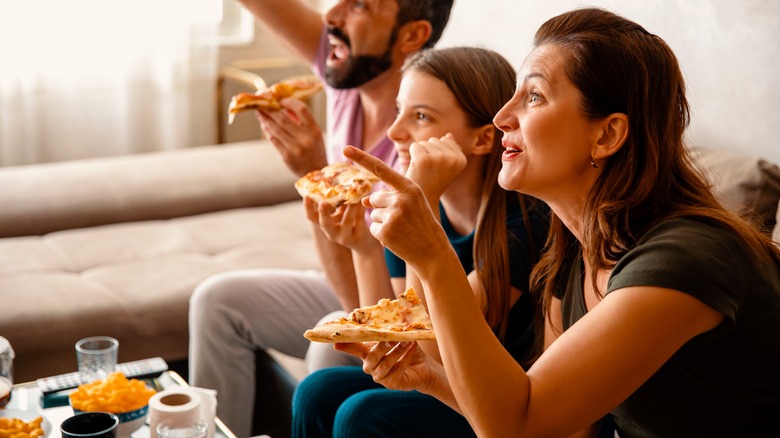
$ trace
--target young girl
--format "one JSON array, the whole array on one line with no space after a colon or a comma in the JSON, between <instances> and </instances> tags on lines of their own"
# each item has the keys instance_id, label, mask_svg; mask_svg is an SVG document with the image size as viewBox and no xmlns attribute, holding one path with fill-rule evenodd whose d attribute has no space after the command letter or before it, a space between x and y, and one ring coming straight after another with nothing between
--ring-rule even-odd
<instances>
[{"instance_id":1,"label":"young girl","mask_svg":"<svg viewBox=\"0 0 780 438\"><path fill-rule=\"evenodd\" d=\"M421 52L406 63L398 97L398 116L387 132L398 150L400 170L423 188L428 207L445 231L449 248L456 252L460 269L468 278L473 296L478 300L483 323L518 363L529 367L538 353L540 332L535 326L536 301L528 292L528 279L537 252L546 240L549 210L542 202L501 189L496 181L501 164L500 134L491 122L493 115L513 94L515 72L510 64L495 52L474 48L450 48ZM296 436L474 436L463 416L433 398L416 392L389 391L378 385L358 367L327 368L311 375L299 385L293 400L293 431ZM310 218L319 222L330 238L352 248L362 305L373 305L382 297L391 297L410 285L424 298L425 288L401 260L390 253L383 259L381 246L369 233L361 205L350 206L334 219L326 210L316 211L308 204ZM422 347L433 357L439 357L436 342L421 342Z\"/></svg>"},{"instance_id":2,"label":"young girl","mask_svg":"<svg viewBox=\"0 0 780 438\"><path fill-rule=\"evenodd\" d=\"M584 430L611 410L620 437L780 436L780 249L755 227L722 208L689 158L682 142L689 115L682 73L671 49L660 38L634 23L602 9L579 9L550 19L536 33L535 46L519 71L517 92L494 119L503 134L504 164L498 180L504 188L538 196L554 211L548 248L534 271L535 283L543 290L548 312L544 353L527 372L511 360L483 326L478 305L437 222L427 210L427 203L417 185L352 148L345 155L378 175L395 190L373 194L367 204L374 208L371 233L408 263L422 279L443 362L443 370L414 344L339 344L339 348L363 358L365 370L386 387L418 390L433 395L465 415L479 436L566 436Z\"/></svg>"}]
</instances>

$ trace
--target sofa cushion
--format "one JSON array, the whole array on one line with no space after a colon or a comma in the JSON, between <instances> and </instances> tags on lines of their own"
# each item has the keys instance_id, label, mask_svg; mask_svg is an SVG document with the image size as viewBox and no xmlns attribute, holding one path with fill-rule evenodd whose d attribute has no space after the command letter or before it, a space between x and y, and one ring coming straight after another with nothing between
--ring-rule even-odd
<instances>
[{"instance_id":1,"label":"sofa cushion","mask_svg":"<svg viewBox=\"0 0 780 438\"><path fill-rule=\"evenodd\" d=\"M758 157L742 155L737 153L718 149L703 147L691 147L691 154L700 165L712 183L715 193L726 208L735 211L746 210L756 214L767 231L771 232L777 221L776 216L780 199L780 168L776 165Z\"/></svg>"},{"instance_id":2,"label":"sofa cushion","mask_svg":"<svg viewBox=\"0 0 780 438\"><path fill-rule=\"evenodd\" d=\"M0 237L39 235L55 231L122 222L170 218L228 209L268 205L300 199L294 188L295 175L289 171L272 145L267 142L252 141L218 146L209 146L133 155L0 168L0 208Z\"/></svg>"}]
</instances>

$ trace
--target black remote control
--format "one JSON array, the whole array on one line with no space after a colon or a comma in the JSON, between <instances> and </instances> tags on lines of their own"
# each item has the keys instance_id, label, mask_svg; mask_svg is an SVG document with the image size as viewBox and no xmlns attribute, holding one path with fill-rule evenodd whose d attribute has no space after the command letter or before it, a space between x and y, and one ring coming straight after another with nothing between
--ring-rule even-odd
<instances>
[{"instance_id":1,"label":"black remote control","mask_svg":"<svg viewBox=\"0 0 780 438\"><path fill-rule=\"evenodd\" d=\"M167 363L160 357L155 357L115 365L115 371L123 372L128 379L133 378L140 379L158 376L168 369ZM45 395L77 387L81 382L79 372L74 372L54 376L36 379L38 389Z\"/></svg>"}]
</instances>

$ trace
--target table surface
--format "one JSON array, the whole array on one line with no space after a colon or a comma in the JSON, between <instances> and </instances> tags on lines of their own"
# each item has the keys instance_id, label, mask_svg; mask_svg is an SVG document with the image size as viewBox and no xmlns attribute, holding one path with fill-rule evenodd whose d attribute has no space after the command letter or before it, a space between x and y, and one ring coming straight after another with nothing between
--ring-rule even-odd
<instances>
[{"instance_id":1,"label":"table surface","mask_svg":"<svg viewBox=\"0 0 780 438\"><path fill-rule=\"evenodd\" d=\"M52 425L52 431L48 438L61 438L59 426L64 420L73 415L73 409L69 406L64 406L48 408L43 408L40 403L42 395L35 382L26 382L14 386L10 403L5 407L31 412L35 412L45 417ZM162 389L177 385L182 386L189 386L183 378L173 371L166 371L156 379L155 383ZM216 438L237 438L217 417L216 422ZM131 435L132 438L146 438L150 436L148 422Z\"/></svg>"}]
</instances>

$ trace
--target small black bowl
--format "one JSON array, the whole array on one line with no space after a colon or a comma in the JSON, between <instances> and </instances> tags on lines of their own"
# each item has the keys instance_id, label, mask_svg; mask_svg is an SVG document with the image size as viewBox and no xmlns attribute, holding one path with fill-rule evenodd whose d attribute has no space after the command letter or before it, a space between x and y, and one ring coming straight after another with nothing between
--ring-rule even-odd
<instances>
[{"instance_id":1,"label":"small black bowl","mask_svg":"<svg viewBox=\"0 0 780 438\"><path fill-rule=\"evenodd\" d=\"M85 412L74 415L63 421L60 427L63 438L116 438L116 430L119 423L119 419L116 415L105 412Z\"/></svg>"}]
</instances>

